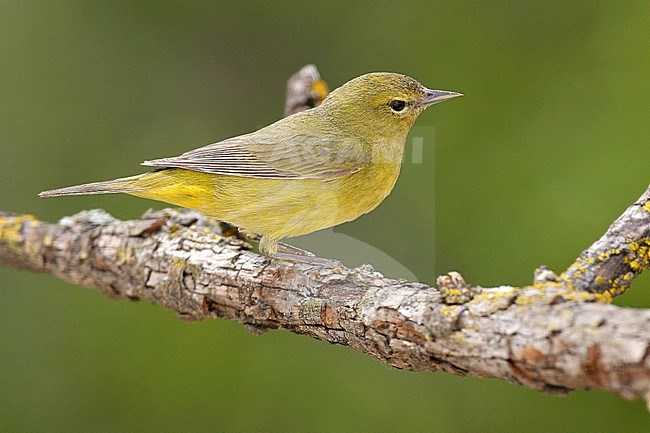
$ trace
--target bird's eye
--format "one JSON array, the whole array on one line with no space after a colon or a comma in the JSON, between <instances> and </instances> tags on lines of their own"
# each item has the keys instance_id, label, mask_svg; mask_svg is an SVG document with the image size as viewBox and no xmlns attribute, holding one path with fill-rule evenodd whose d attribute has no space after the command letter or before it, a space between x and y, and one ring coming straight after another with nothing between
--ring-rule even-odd
<instances>
[{"instance_id":1,"label":"bird's eye","mask_svg":"<svg viewBox=\"0 0 650 433\"><path fill-rule=\"evenodd\" d=\"M396 99L397 100L394 100L390 101L389 105L393 111L398 112L402 111L406 106L406 102L405 101Z\"/></svg>"}]
</instances>

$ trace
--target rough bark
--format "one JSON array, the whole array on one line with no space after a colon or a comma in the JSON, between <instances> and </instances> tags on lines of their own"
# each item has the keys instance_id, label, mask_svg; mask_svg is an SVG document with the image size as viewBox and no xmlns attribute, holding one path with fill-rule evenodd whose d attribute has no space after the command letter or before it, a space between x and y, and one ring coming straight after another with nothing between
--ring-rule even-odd
<instances>
[{"instance_id":1,"label":"rough bark","mask_svg":"<svg viewBox=\"0 0 650 433\"><path fill-rule=\"evenodd\" d=\"M38 221L33 216L0 214L0 264L45 273L70 282L97 289L110 296L153 302L174 311L187 320L220 317L243 322L251 332L262 332L267 328L282 328L338 344L347 345L398 368L420 371L444 370L454 373L503 379L546 392L564 393L573 389L602 388L627 398L650 398L650 311L617 307L606 303L629 287L633 279L650 266L650 188L618 220L559 277L546 268L538 268L531 286L483 288L469 285L455 272L439 277L437 288L414 282L404 282L385 278L368 264L354 269L272 260L250 251L250 245L228 235L219 222L191 211L169 210L148 213L138 220L120 222L101 210L86 211L52 224Z\"/></svg>"}]
</instances>

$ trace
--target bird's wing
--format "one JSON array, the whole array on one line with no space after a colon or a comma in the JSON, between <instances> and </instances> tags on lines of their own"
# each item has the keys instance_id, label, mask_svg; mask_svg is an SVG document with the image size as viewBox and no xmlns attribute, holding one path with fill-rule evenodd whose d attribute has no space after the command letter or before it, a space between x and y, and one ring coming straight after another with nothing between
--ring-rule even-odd
<instances>
[{"instance_id":1,"label":"bird's wing","mask_svg":"<svg viewBox=\"0 0 650 433\"><path fill-rule=\"evenodd\" d=\"M368 153L363 145L355 140L339 135L327 134L323 137L306 134L297 134L281 127L280 133L266 134L262 131L232 138L187 152L179 156L146 161L142 165L180 168L208 173L258 178L291 179L310 178L327 179L341 177L357 171L369 162ZM275 138L265 138L271 135Z\"/></svg>"}]
</instances>

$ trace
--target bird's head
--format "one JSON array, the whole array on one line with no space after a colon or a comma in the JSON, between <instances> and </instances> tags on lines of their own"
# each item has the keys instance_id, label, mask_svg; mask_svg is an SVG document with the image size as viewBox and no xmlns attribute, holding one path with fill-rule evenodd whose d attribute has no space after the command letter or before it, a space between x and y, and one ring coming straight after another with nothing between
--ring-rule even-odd
<instances>
[{"instance_id":1,"label":"bird's head","mask_svg":"<svg viewBox=\"0 0 650 433\"><path fill-rule=\"evenodd\" d=\"M428 89L411 77L395 73L369 73L351 80L335 90L323 101L321 107L331 118L334 123L347 133L362 136L370 141L390 141L403 143L410 128L420 113L429 106L462 95L455 92Z\"/></svg>"}]
</instances>

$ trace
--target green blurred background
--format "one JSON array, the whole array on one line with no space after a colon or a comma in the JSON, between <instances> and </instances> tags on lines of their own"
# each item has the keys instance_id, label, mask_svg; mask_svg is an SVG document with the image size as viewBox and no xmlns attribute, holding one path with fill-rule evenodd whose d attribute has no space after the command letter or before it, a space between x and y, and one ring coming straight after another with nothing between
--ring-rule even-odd
<instances>
[{"instance_id":1,"label":"green blurred background","mask_svg":"<svg viewBox=\"0 0 650 433\"><path fill-rule=\"evenodd\" d=\"M500 1L399 2L367 4L347 2L263 2L228 4L205 2L0 1L0 6L0 210L31 213L50 222L84 209L103 207L119 218L133 218L161 204L125 196L104 196L42 200L35 196L40 190L138 173L141 160L170 155L259 128L282 116L285 80L305 63L316 63L332 88L369 71L399 71L413 76L429 87L460 91L467 96L429 109L419 119L413 133L425 138L422 164L406 163L394 192L375 212L334 230L296 241L307 246L315 239L347 238L371 246L355 260L372 262L391 276L411 275L374 258L378 251L407 267L419 280L432 284L439 273L458 269L472 284L528 284L540 263L561 271L605 229L650 184L648 142L650 134L650 3L646 1ZM0 268L0 431L272 431L545 432L644 431L650 424L643 402L629 402L603 392L576 392L560 399L500 381L398 371L353 351L278 330L255 338L238 324L220 319L188 324L154 305L111 300L89 289L71 286L49 277ZM617 304L650 308L649 278L645 274ZM321 255L338 256L332 242L312 246Z\"/></svg>"}]
</instances>

